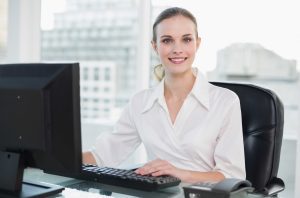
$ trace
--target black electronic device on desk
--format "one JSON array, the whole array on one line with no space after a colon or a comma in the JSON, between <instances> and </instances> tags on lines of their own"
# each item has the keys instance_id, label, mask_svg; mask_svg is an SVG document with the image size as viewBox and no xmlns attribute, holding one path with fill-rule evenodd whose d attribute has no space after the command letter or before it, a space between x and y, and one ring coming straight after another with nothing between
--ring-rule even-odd
<instances>
[{"instance_id":1,"label":"black electronic device on desk","mask_svg":"<svg viewBox=\"0 0 300 198\"><path fill-rule=\"evenodd\" d=\"M104 167L100 167L93 165L83 165L83 169L81 175L81 179L99 182L100 183L118 186L137 189L147 191L152 191L179 185L181 180L175 177L171 176L160 176L156 177L147 175L140 175L135 173L134 170L119 169L115 168Z\"/></svg>"},{"instance_id":2,"label":"black electronic device on desk","mask_svg":"<svg viewBox=\"0 0 300 198\"><path fill-rule=\"evenodd\" d=\"M48 197L61 192L64 188L60 186L36 182L23 181L23 176L24 168L28 167L32 167L41 169L48 173L66 176L74 175L79 173L81 169L81 138L80 115L79 63L19 63L17 64L8 64L0 65L0 197Z\"/></svg>"},{"instance_id":3,"label":"black electronic device on desk","mask_svg":"<svg viewBox=\"0 0 300 198\"><path fill-rule=\"evenodd\" d=\"M252 192L254 190L252 189L250 181L231 178L218 182L202 182L194 184L189 186L183 187L184 191L185 198L247 198L248 196L248 192Z\"/></svg>"}]
</instances>

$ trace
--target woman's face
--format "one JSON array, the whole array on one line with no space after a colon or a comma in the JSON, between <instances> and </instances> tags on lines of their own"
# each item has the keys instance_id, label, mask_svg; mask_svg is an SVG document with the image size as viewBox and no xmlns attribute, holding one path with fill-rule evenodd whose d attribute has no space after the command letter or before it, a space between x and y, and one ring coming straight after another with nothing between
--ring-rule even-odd
<instances>
[{"instance_id":1,"label":"woman's face","mask_svg":"<svg viewBox=\"0 0 300 198\"><path fill-rule=\"evenodd\" d=\"M159 56L160 60L164 67L166 75L174 75L183 73L190 70L194 60L196 52L200 44L200 38L197 38L196 33L195 24L188 18L180 15L178 16L172 17L164 20L159 23L156 28L156 32L157 38L156 42L152 42L152 46Z\"/></svg>"}]
</instances>

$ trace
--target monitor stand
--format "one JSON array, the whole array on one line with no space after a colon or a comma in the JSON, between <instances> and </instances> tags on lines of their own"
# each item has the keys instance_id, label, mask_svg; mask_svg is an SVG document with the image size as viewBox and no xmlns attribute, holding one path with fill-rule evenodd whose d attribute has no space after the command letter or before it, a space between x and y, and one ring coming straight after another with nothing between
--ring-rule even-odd
<instances>
[{"instance_id":1,"label":"monitor stand","mask_svg":"<svg viewBox=\"0 0 300 198\"><path fill-rule=\"evenodd\" d=\"M52 195L55 195L62 192L64 189L63 187L49 184L40 183L36 183L24 181L23 183L22 181L22 186L21 190L16 192L3 190L0 189L0 197L3 198L15 198L13 197L22 198L39 198L48 197Z\"/></svg>"},{"instance_id":2,"label":"monitor stand","mask_svg":"<svg viewBox=\"0 0 300 198\"><path fill-rule=\"evenodd\" d=\"M46 197L60 193L65 188L58 186L49 184L28 182L26 181L23 182L24 162L22 156L23 155L19 153L9 152L0 151L0 198L8 197L6 198L13 197L23 198L28 197Z\"/></svg>"}]
</instances>

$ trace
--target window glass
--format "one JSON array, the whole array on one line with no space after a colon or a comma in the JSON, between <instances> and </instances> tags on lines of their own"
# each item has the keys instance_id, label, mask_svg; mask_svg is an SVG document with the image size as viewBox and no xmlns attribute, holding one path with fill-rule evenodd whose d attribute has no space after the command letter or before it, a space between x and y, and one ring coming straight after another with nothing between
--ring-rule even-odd
<instances>
[{"instance_id":1,"label":"window glass","mask_svg":"<svg viewBox=\"0 0 300 198\"><path fill-rule=\"evenodd\" d=\"M7 0L1 0L0 3L0 62L5 62L5 60L7 53L7 25L8 9L7 4L8 4Z\"/></svg>"},{"instance_id":2,"label":"window glass","mask_svg":"<svg viewBox=\"0 0 300 198\"><path fill-rule=\"evenodd\" d=\"M106 122L111 123L119 117L119 113L127 103L130 96L135 92L136 70L136 49L138 37L137 30L137 5L136 0L43 0L42 5L41 61L73 61L80 62L81 82L81 102L82 108L82 123L95 123L99 125ZM97 131L102 129L98 126Z\"/></svg>"}]
</instances>

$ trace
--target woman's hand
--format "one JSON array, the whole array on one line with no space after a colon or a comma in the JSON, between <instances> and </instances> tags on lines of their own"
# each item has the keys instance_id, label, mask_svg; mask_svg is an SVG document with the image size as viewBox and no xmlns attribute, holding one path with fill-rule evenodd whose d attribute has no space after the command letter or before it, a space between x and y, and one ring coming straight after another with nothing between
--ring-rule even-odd
<instances>
[{"instance_id":1,"label":"woman's hand","mask_svg":"<svg viewBox=\"0 0 300 198\"><path fill-rule=\"evenodd\" d=\"M85 164L92 164L96 165L96 161L91 152L84 152L82 155L82 163Z\"/></svg>"},{"instance_id":2,"label":"woman's hand","mask_svg":"<svg viewBox=\"0 0 300 198\"><path fill-rule=\"evenodd\" d=\"M186 181L186 178L188 178L189 172L189 171L177 168L167 161L165 160L157 159L147 163L142 167L141 167L134 171L138 174L145 175L159 176L164 175L170 175L178 178L182 180L182 181Z\"/></svg>"},{"instance_id":3,"label":"woman's hand","mask_svg":"<svg viewBox=\"0 0 300 198\"><path fill-rule=\"evenodd\" d=\"M195 183L201 181L215 181L217 182L223 180L225 177L222 173L217 171L205 172L194 171L188 170L180 169L174 166L166 160L156 159L156 160L149 162L142 167L141 167L134 171L138 174L145 175L157 176L166 175L170 175L179 178L182 182L191 183Z\"/></svg>"}]
</instances>

